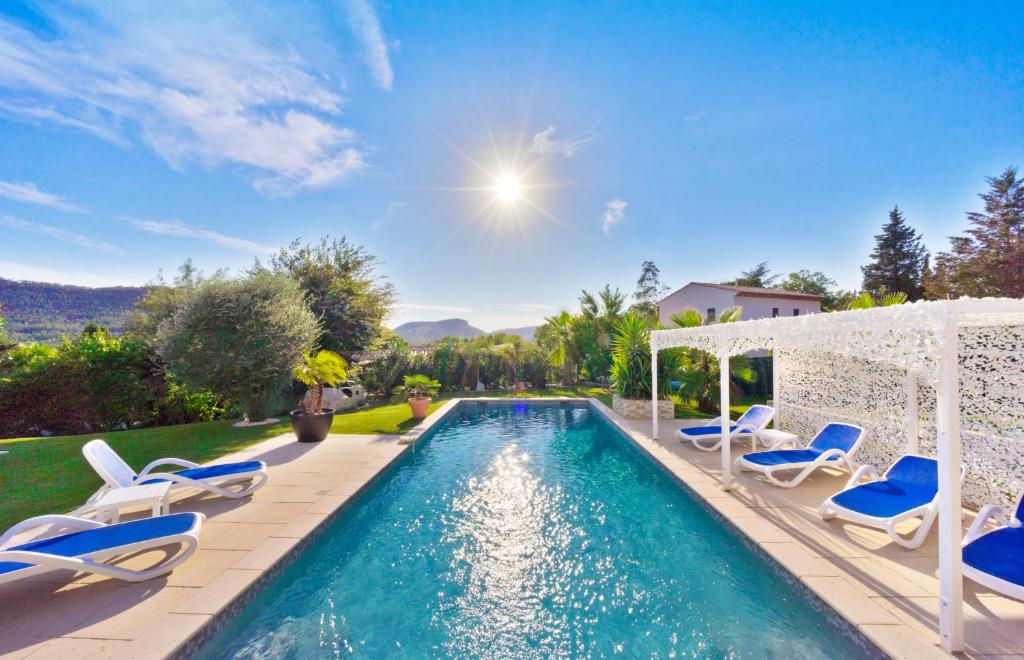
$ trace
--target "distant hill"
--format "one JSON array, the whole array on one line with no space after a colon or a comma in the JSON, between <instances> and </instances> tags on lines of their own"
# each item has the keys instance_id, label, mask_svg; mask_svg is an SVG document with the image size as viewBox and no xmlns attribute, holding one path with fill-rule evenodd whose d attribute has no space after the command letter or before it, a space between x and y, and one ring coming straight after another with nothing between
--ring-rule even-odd
<instances>
[{"instance_id":1,"label":"distant hill","mask_svg":"<svg viewBox=\"0 0 1024 660\"><path fill-rule=\"evenodd\" d=\"M453 336L466 339L488 334L481 330L472 326L464 319L453 318L437 321L424 321L408 322L394 328L394 332L412 345L420 345L439 340L447 336Z\"/></svg>"},{"instance_id":2,"label":"distant hill","mask_svg":"<svg viewBox=\"0 0 1024 660\"><path fill-rule=\"evenodd\" d=\"M527 327L509 328L498 330L494 334L500 333L520 336L527 340L531 340L534 338L535 332L539 326L525 326Z\"/></svg>"},{"instance_id":3,"label":"distant hill","mask_svg":"<svg viewBox=\"0 0 1024 660\"><path fill-rule=\"evenodd\" d=\"M63 335L78 335L87 323L94 322L107 328L114 333L122 332L129 311L133 308L134 303L144 295L145 287L116 287L94 288L47 283L9 280L0 278L0 312L7 321L6 332L11 339L24 342L32 341L50 343L57 343Z\"/></svg>"}]
</instances>

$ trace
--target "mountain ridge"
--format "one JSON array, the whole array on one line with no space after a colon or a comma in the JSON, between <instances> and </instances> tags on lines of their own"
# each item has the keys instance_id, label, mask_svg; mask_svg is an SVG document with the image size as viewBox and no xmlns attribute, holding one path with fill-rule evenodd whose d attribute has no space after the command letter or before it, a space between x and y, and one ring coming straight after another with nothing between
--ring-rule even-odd
<instances>
[{"instance_id":1,"label":"mountain ridge","mask_svg":"<svg viewBox=\"0 0 1024 660\"><path fill-rule=\"evenodd\" d=\"M137 286L91 287L0 278L0 313L6 320L6 333L12 341L56 343L64 336L79 335L87 323L93 322L105 327L115 334L123 331L128 313L145 293L146 287Z\"/></svg>"}]
</instances>

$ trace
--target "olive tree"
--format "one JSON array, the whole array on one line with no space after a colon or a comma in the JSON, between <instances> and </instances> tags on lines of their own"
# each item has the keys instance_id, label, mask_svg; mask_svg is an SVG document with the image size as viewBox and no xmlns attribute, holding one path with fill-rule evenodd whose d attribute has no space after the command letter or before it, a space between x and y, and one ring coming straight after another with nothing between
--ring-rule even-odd
<instances>
[{"instance_id":1,"label":"olive tree","mask_svg":"<svg viewBox=\"0 0 1024 660\"><path fill-rule=\"evenodd\" d=\"M171 317L160 323L158 330L158 351L173 375L190 386L212 390L231 402L240 406L250 419L259 420L275 412L272 408L291 381L291 370L313 346L319 336L319 326L298 283L292 279L263 272L238 280L215 280L205 282L193 289Z\"/></svg>"}]
</instances>

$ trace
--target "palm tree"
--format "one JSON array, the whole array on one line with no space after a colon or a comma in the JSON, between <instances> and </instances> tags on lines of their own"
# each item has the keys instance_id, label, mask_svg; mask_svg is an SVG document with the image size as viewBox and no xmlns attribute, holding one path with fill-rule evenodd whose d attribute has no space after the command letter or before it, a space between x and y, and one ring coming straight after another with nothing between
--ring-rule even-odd
<instances>
[{"instance_id":1,"label":"palm tree","mask_svg":"<svg viewBox=\"0 0 1024 660\"><path fill-rule=\"evenodd\" d=\"M887 293L883 292L878 300L872 297L871 294L865 291L851 301L849 305L848 309L852 310L863 309L869 309L877 307L885 307L903 304L907 302L908 298L907 294L900 292L893 292Z\"/></svg>"},{"instance_id":2,"label":"palm tree","mask_svg":"<svg viewBox=\"0 0 1024 660\"><path fill-rule=\"evenodd\" d=\"M719 384L721 379L719 360L707 352L694 349L687 351L679 374L681 385L678 392L682 398L695 400L699 411L710 413L718 413ZM742 307L725 308L717 320L711 322L694 309L688 308L682 312L673 315L671 319L677 326L686 328L703 326L713 323L731 323L741 319ZM732 394L740 396L739 383L749 383L755 380L756 376L747 359L737 355L729 360L729 381Z\"/></svg>"},{"instance_id":3,"label":"palm tree","mask_svg":"<svg viewBox=\"0 0 1024 660\"><path fill-rule=\"evenodd\" d=\"M518 336L510 336L508 342L495 347L500 353L507 367L511 370L512 376L512 384L514 385L520 382L520 369L525 356L524 349L524 340Z\"/></svg>"},{"instance_id":4,"label":"palm tree","mask_svg":"<svg viewBox=\"0 0 1024 660\"><path fill-rule=\"evenodd\" d=\"M575 384L576 376L576 361L578 357L578 352L575 340L575 332L576 320L568 311L563 310L560 314L544 319L551 329L555 344L551 354L552 365L562 368L562 385L571 386Z\"/></svg>"}]
</instances>

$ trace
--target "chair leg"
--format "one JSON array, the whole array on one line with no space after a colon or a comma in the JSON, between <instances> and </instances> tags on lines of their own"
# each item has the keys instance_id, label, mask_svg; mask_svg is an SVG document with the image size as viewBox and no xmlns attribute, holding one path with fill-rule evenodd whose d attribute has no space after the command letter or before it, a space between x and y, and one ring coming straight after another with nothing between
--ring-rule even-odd
<instances>
[{"instance_id":1,"label":"chair leg","mask_svg":"<svg viewBox=\"0 0 1024 660\"><path fill-rule=\"evenodd\" d=\"M905 549L911 550L919 548L923 543L937 515L937 511L931 510L923 515L917 528L912 535L908 538L896 532L895 526L907 519L897 520L893 520L886 524L885 530L893 541Z\"/></svg>"}]
</instances>

